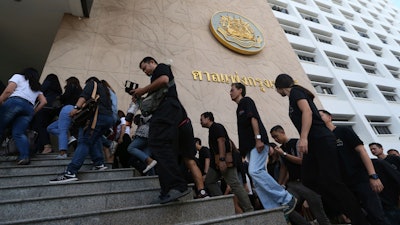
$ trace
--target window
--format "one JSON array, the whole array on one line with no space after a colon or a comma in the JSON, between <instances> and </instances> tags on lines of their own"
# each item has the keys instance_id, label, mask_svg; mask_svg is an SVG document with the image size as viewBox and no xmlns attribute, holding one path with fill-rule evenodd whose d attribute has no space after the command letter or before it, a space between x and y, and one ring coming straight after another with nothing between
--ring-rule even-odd
<instances>
[{"instance_id":1,"label":"window","mask_svg":"<svg viewBox=\"0 0 400 225\"><path fill-rule=\"evenodd\" d=\"M381 25L386 31L387 33L391 33L391 32L390 28L383 25Z\"/></svg>"},{"instance_id":2,"label":"window","mask_svg":"<svg viewBox=\"0 0 400 225\"><path fill-rule=\"evenodd\" d=\"M301 46L293 46L293 48L299 59L304 62L308 62L315 63L315 52L314 54L315 49L307 49Z\"/></svg>"},{"instance_id":3,"label":"window","mask_svg":"<svg viewBox=\"0 0 400 225\"><path fill-rule=\"evenodd\" d=\"M346 56L341 55L333 53L327 52L325 52L328 57L329 58L331 63L335 68L340 69L344 69L348 70L349 69L348 65L349 63L347 59L349 58Z\"/></svg>"},{"instance_id":4,"label":"window","mask_svg":"<svg viewBox=\"0 0 400 225\"><path fill-rule=\"evenodd\" d=\"M368 38L369 38L368 33L367 35L367 30L361 28L355 27L354 28L358 33L361 37Z\"/></svg>"},{"instance_id":5,"label":"window","mask_svg":"<svg viewBox=\"0 0 400 225\"><path fill-rule=\"evenodd\" d=\"M310 29L312 33L313 33L316 40L320 42L328 44L332 44L332 39L331 36L333 35L327 32L311 28Z\"/></svg>"},{"instance_id":6,"label":"window","mask_svg":"<svg viewBox=\"0 0 400 225\"><path fill-rule=\"evenodd\" d=\"M361 8L358 7L350 4L351 8L353 8L354 11L358 13L360 13L361 12Z\"/></svg>"},{"instance_id":7,"label":"window","mask_svg":"<svg viewBox=\"0 0 400 225\"><path fill-rule=\"evenodd\" d=\"M270 5L272 9L272 10L280 12L287 14L289 14L288 10L287 10L286 6L279 5L270 3Z\"/></svg>"},{"instance_id":8,"label":"window","mask_svg":"<svg viewBox=\"0 0 400 225\"><path fill-rule=\"evenodd\" d=\"M358 59L359 62L367 73L371 75L379 75L379 74L376 67L375 63L373 62L361 59Z\"/></svg>"},{"instance_id":9,"label":"window","mask_svg":"<svg viewBox=\"0 0 400 225\"><path fill-rule=\"evenodd\" d=\"M399 77L400 73L399 68L397 68L392 66L386 65L385 66L392 75L393 77L399 79Z\"/></svg>"},{"instance_id":10,"label":"window","mask_svg":"<svg viewBox=\"0 0 400 225\"><path fill-rule=\"evenodd\" d=\"M288 21L282 20L278 20L282 28L286 34L294 35L296 36L300 36L300 28L299 30L300 25L298 24L293 23Z\"/></svg>"},{"instance_id":11,"label":"window","mask_svg":"<svg viewBox=\"0 0 400 225\"><path fill-rule=\"evenodd\" d=\"M378 34L376 34L378 38L383 42L381 43L387 44L387 41L385 36Z\"/></svg>"},{"instance_id":12,"label":"window","mask_svg":"<svg viewBox=\"0 0 400 225\"><path fill-rule=\"evenodd\" d=\"M332 13L332 10L330 6L328 5L322 4L324 3L317 2L316 3L320 10L325 12Z\"/></svg>"},{"instance_id":13,"label":"window","mask_svg":"<svg viewBox=\"0 0 400 225\"><path fill-rule=\"evenodd\" d=\"M314 13L303 11L304 10L299 10L299 12L303 19L316 23L319 23L318 16L317 14L312 14Z\"/></svg>"},{"instance_id":14,"label":"window","mask_svg":"<svg viewBox=\"0 0 400 225\"><path fill-rule=\"evenodd\" d=\"M359 42L355 40L350 39L343 37L342 36L343 41L344 41L348 48L354 51L359 51Z\"/></svg>"},{"instance_id":15,"label":"window","mask_svg":"<svg viewBox=\"0 0 400 225\"><path fill-rule=\"evenodd\" d=\"M302 4L306 4L306 0L292 0Z\"/></svg>"},{"instance_id":16,"label":"window","mask_svg":"<svg viewBox=\"0 0 400 225\"><path fill-rule=\"evenodd\" d=\"M350 93L354 98L358 98L367 99L368 97L368 91L366 87L367 87L367 84L366 84L351 82L347 81L349 82L344 81Z\"/></svg>"},{"instance_id":17,"label":"window","mask_svg":"<svg viewBox=\"0 0 400 225\"><path fill-rule=\"evenodd\" d=\"M349 20L354 20L354 15L351 13L340 10L340 11L343 15L343 16Z\"/></svg>"},{"instance_id":18,"label":"window","mask_svg":"<svg viewBox=\"0 0 400 225\"><path fill-rule=\"evenodd\" d=\"M363 18L362 19L369 27L373 27L373 22L367 19Z\"/></svg>"},{"instance_id":19,"label":"window","mask_svg":"<svg viewBox=\"0 0 400 225\"><path fill-rule=\"evenodd\" d=\"M332 114L332 123L336 126L345 127L349 127L347 128L353 129L352 126L356 123L350 120L355 116L353 115L344 115Z\"/></svg>"},{"instance_id":20,"label":"window","mask_svg":"<svg viewBox=\"0 0 400 225\"><path fill-rule=\"evenodd\" d=\"M372 17L377 20L379 20L378 15L374 13L370 12L369 12Z\"/></svg>"},{"instance_id":21,"label":"window","mask_svg":"<svg viewBox=\"0 0 400 225\"><path fill-rule=\"evenodd\" d=\"M307 75L311 81L311 82L315 89L318 94L328 95L332 95L334 94L333 89L334 86L332 82L332 78L329 78L316 75L308 74Z\"/></svg>"},{"instance_id":22,"label":"window","mask_svg":"<svg viewBox=\"0 0 400 225\"><path fill-rule=\"evenodd\" d=\"M340 0L332 0L333 3L337 5L341 5L340 6L342 5L342 1Z\"/></svg>"},{"instance_id":23,"label":"window","mask_svg":"<svg viewBox=\"0 0 400 225\"><path fill-rule=\"evenodd\" d=\"M335 29L343 31L346 31L346 29L343 22L329 18L328 19L328 20Z\"/></svg>"},{"instance_id":24,"label":"window","mask_svg":"<svg viewBox=\"0 0 400 225\"><path fill-rule=\"evenodd\" d=\"M391 51L393 55L397 58L398 61L400 61L400 53L399 52Z\"/></svg>"},{"instance_id":25,"label":"window","mask_svg":"<svg viewBox=\"0 0 400 225\"><path fill-rule=\"evenodd\" d=\"M374 45L368 44L368 45L375 54L376 56L381 57L382 57L382 48Z\"/></svg>"},{"instance_id":26,"label":"window","mask_svg":"<svg viewBox=\"0 0 400 225\"><path fill-rule=\"evenodd\" d=\"M372 128L376 134L392 134L391 130L390 129L390 123L386 122L388 121L388 118L382 117L366 117Z\"/></svg>"},{"instance_id":27,"label":"window","mask_svg":"<svg viewBox=\"0 0 400 225\"><path fill-rule=\"evenodd\" d=\"M380 91L387 101L392 102L397 102L397 98L398 98L396 93L396 89L392 87L381 86L377 86Z\"/></svg>"}]
</instances>

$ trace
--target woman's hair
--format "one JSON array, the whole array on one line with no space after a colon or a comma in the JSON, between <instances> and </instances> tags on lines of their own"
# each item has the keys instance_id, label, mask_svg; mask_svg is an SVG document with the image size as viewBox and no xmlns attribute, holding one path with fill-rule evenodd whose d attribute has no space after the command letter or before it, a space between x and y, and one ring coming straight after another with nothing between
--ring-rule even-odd
<instances>
[{"instance_id":1,"label":"woman's hair","mask_svg":"<svg viewBox=\"0 0 400 225\"><path fill-rule=\"evenodd\" d=\"M88 78L85 83L86 84L91 81L93 81L97 83L97 84L101 84L105 89L105 93L106 95L110 100L111 102L111 98L110 93L108 90L109 90L107 85L106 85L96 77L92 76L93 77Z\"/></svg>"},{"instance_id":2,"label":"woman's hair","mask_svg":"<svg viewBox=\"0 0 400 225\"><path fill-rule=\"evenodd\" d=\"M41 87L41 85L39 81L39 75L37 70L33 68L25 68L21 73L21 75L24 75L26 80L30 81L29 82L30 87L32 91L40 91Z\"/></svg>"},{"instance_id":3,"label":"woman's hair","mask_svg":"<svg viewBox=\"0 0 400 225\"><path fill-rule=\"evenodd\" d=\"M117 112L119 117L121 117L119 118L125 117L125 113L121 110L117 110L119 111Z\"/></svg>"},{"instance_id":4,"label":"woman's hair","mask_svg":"<svg viewBox=\"0 0 400 225\"><path fill-rule=\"evenodd\" d=\"M288 88L297 87L301 89L312 99L314 99L314 94L307 89L299 85L296 85L293 79L290 75L286 74L279 74L275 80L275 87L278 88Z\"/></svg>"},{"instance_id":5,"label":"woman's hair","mask_svg":"<svg viewBox=\"0 0 400 225\"><path fill-rule=\"evenodd\" d=\"M107 81L103 79L102 81L101 79L101 82L102 84L113 92L116 93L115 91Z\"/></svg>"},{"instance_id":6,"label":"woman's hair","mask_svg":"<svg viewBox=\"0 0 400 225\"><path fill-rule=\"evenodd\" d=\"M72 86L76 86L80 91L82 91L82 87L81 87L79 79L73 76L66 79L66 86L64 88L70 85Z\"/></svg>"},{"instance_id":7,"label":"woman's hair","mask_svg":"<svg viewBox=\"0 0 400 225\"><path fill-rule=\"evenodd\" d=\"M43 82L43 85L45 82L49 84L50 85L47 85L50 89L60 93L62 93L62 89L60 84L58 76L52 73L48 75L47 75Z\"/></svg>"}]
</instances>

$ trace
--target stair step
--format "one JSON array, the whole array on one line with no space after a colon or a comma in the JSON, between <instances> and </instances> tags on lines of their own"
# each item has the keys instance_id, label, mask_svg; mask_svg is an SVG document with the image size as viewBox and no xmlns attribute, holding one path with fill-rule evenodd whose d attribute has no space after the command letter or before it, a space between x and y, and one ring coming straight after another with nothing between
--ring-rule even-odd
<instances>
[{"instance_id":1,"label":"stair step","mask_svg":"<svg viewBox=\"0 0 400 225\"><path fill-rule=\"evenodd\" d=\"M33 185L48 184L50 179L52 179L56 177L58 173L62 172L62 170L58 170L60 171L55 171L51 173L47 173L31 175L16 175L0 176L0 187L9 187L14 186L18 187L22 186ZM125 169L112 169L100 171L80 171L78 174L78 178L83 181L88 180L107 180L112 179L134 177L134 168L127 168Z\"/></svg>"},{"instance_id":2,"label":"stair step","mask_svg":"<svg viewBox=\"0 0 400 225\"><path fill-rule=\"evenodd\" d=\"M27 165L23 166L16 166L0 167L0 176L17 175L31 175L47 173L60 173L66 170L67 166L68 165L44 165L40 166L32 165ZM89 170L93 167L93 163L86 163L82 165L81 170L84 171Z\"/></svg>"},{"instance_id":3,"label":"stair step","mask_svg":"<svg viewBox=\"0 0 400 225\"><path fill-rule=\"evenodd\" d=\"M26 219L30 219L46 217L54 217L73 214L77 212L82 213L121 208L146 205L158 196L160 191L159 188L144 188L140 189L127 191L112 191L108 190L101 192L86 194L81 194L78 188L73 194L60 197L44 197L25 199L12 200L0 202L0 222L13 221L21 218ZM193 195L190 194L181 199L184 200L193 199Z\"/></svg>"},{"instance_id":4,"label":"stair step","mask_svg":"<svg viewBox=\"0 0 400 225\"><path fill-rule=\"evenodd\" d=\"M211 224L226 225L232 225L255 224L265 224L282 225L286 225L288 224L284 218L283 207L273 209L269 210L262 209L264 210L257 210L257 211L240 214L231 215L229 216L216 218L207 220L203 220L189 223L187 222L180 223L174 225L207 225Z\"/></svg>"},{"instance_id":5,"label":"stair step","mask_svg":"<svg viewBox=\"0 0 400 225\"><path fill-rule=\"evenodd\" d=\"M29 166L41 166L60 165L68 165L71 161L72 157L69 157L65 159L56 159L56 156L55 156L51 158L32 158L30 163ZM8 160L6 161L1 161L0 163L1 167L13 166L17 166L15 160ZM90 158L88 158L83 162L86 164L91 164L92 162Z\"/></svg>"},{"instance_id":6,"label":"stair step","mask_svg":"<svg viewBox=\"0 0 400 225\"><path fill-rule=\"evenodd\" d=\"M150 224L155 225L160 225L182 223L188 223L203 220L208 220L213 218L224 217L234 215L233 199L233 195L227 195L210 198L181 201L160 205L150 205L131 207L116 209L108 209L87 213L79 213L79 210L77 205L74 214L66 214L59 216L54 216L31 219L24 219L5 222L1 224L27 224L31 225L36 224L47 225L93 224L99 225L120 224L146 225ZM24 214L19 214L19 218Z\"/></svg>"},{"instance_id":7,"label":"stair step","mask_svg":"<svg viewBox=\"0 0 400 225\"><path fill-rule=\"evenodd\" d=\"M84 180L76 182L72 182L63 184L51 184L47 183L38 185L30 185L18 187L10 187L0 188L0 201L14 200L21 199L43 197L56 197L67 196L72 194L79 190L79 193L86 194L110 191L124 191L142 189L143 187L150 188L159 188L158 176L146 176L144 177L132 177L116 179L102 180Z\"/></svg>"}]
</instances>

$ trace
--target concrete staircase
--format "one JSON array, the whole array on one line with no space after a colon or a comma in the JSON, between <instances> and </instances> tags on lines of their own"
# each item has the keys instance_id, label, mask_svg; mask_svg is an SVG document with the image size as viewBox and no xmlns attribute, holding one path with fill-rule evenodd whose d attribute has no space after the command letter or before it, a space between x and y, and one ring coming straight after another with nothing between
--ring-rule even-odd
<instances>
[{"instance_id":1,"label":"concrete staircase","mask_svg":"<svg viewBox=\"0 0 400 225\"><path fill-rule=\"evenodd\" d=\"M49 184L48 181L64 170L71 159L56 160L54 154L42 155L38 154L28 166L17 166L13 158L0 158L0 224L104 224L111 225L130 224L134 225L147 224L157 225L174 224L227 224L231 225L240 224L263 224L286 225L282 209L269 210L262 210L236 215L234 211L232 195L223 196L204 199L193 199L192 195L186 196L178 201L162 205L149 205L148 203L159 194L159 185L157 176L139 177L134 169L110 169L102 171L89 171L92 165L90 160L86 160L78 175L80 181L63 184Z\"/></svg>"}]
</instances>

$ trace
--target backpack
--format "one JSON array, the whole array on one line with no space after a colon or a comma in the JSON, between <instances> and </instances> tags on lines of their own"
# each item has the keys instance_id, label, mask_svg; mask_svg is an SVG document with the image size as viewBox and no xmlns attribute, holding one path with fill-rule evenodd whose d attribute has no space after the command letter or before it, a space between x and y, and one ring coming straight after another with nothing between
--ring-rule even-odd
<instances>
[{"instance_id":1,"label":"backpack","mask_svg":"<svg viewBox=\"0 0 400 225\"><path fill-rule=\"evenodd\" d=\"M86 101L82 108L78 111L78 113L73 116L71 126L74 128L79 128L84 127L85 129L91 124L90 129L94 129L96 125L98 112L98 100L99 96L100 95L96 94L97 90L97 84L95 81L91 97L90 99Z\"/></svg>"}]
</instances>

